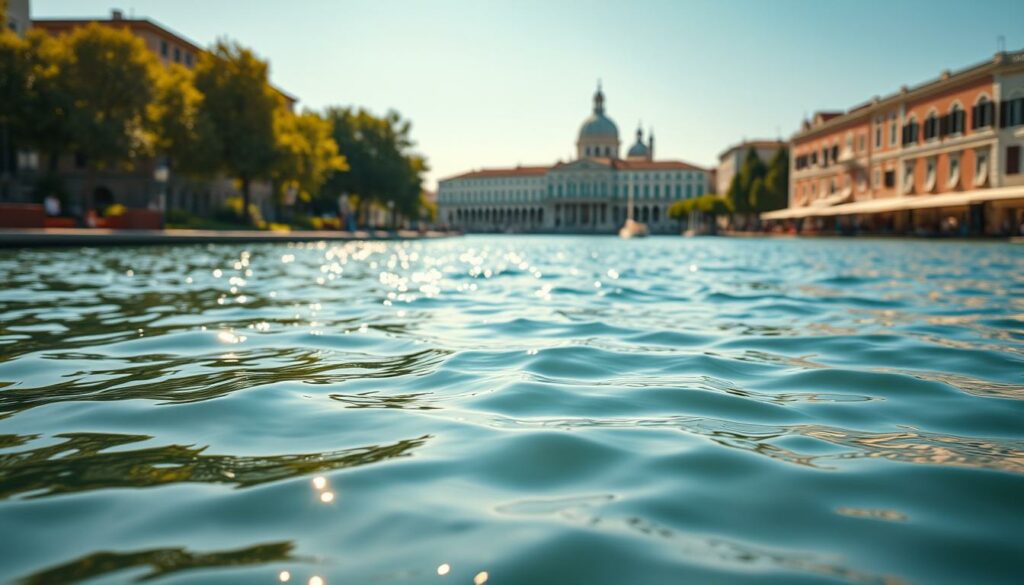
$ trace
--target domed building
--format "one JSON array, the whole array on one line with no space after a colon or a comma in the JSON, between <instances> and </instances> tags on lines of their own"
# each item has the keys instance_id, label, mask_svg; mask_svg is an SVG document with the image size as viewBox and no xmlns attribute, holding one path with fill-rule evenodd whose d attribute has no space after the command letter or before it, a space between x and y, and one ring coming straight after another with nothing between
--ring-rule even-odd
<instances>
[{"instance_id":1,"label":"domed building","mask_svg":"<svg viewBox=\"0 0 1024 585\"><path fill-rule=\"evenodd\" d=\"M603 93L599 84L593 99L593 112L583 123L580 129L577 142L577 158L592 157L618 158L620 144L617 126L605 113Z\"/></svg>"},{"instance_id":2,"label":"domed building","mask_svg":"<svg viewBox=\"0 0 1024 585\"><path fill-rule=\"evenodd\" d=\"M678 160L655 160L653 130L645 143L642 129L638 128L635 143L629 148L625 160L619 157L621 144L617 124L607 115L604 94L600 85L594 94L591 114L584 120L577 135L575 160L547 165L475 170L438 181L439 221L468 232L520 232L615 233L627 218L631 200L633 218L647 224L652 233L670 233L678 231L678 224L667 216L668 207L677 200L700 196L710 190L710 174L707 169Z\"/></svg>"},{"instance_id":3,"label":"domed building","mask_svg":"<svg viewBox=\"0 0 1024 585\"><path fill-rule=\"evenodd\" d=\"M627 160L638 160L653 161L654 144L653 129L650 133L649 144L644 144L643 139L643 134L642 129L638 126L636 133L636 142L632 145L627 153Z\"/></svg>"}]
</instances>

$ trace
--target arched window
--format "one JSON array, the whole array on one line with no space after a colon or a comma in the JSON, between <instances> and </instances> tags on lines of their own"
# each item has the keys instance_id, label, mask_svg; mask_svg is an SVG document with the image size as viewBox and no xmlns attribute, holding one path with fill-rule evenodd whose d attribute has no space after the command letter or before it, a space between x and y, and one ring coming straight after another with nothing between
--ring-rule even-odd
<instances>
[{"instance_id":1,"label":"arched window","mask_svg":"<svg viewBox=\"0 0 1024 585\"><path fill-rule=\"evenodd\" d=\"M936 112L934 111L929 112L925 120L924 127L924 140L927 141L933 140L939 137L939 120Z\"/></svg>"},{"instance_id":2,"label":"arched window","mask_svg":"<svg viewBox=\"0 0 1024 585\"><path fill-rule=\"evenodd\" d=\"M982 94L978 99L972 110L972 118L971 129L979 129L991 127L994 121L994 107L987 95Z\"/></svg>"},{"instance_id":3,"label":"arched window","mask_svg":"<svg viewBox=\"0 0 1024 585\"><path fill-rule=\"evenodd\" d=\"M660 216L659 206L654 206L652 212L652 221L657 224L660 220L659 216Z\"/></svg>"},{"instance_id":4,"label":"arched window","mask_svg":"<svg viewBox=\"0 0 1024 585\"><path fill-rule=\"evenodd\" d=\"M958 102L954 102L951 107L946 119L943 135L957 135L963 133L965 128L965 120L966 116L964 111Z\"/></svg>"},{"instance_id":5,"label":"arched window","mask_svg":"<svg viewBox=\"0 0 1024 585\"><path fill-rule=\"evenodd\" d=\"M919 140L919 125L916 116L911 115L907 123L903 128L903 138L902 143L904 146L912 144L916 144Z\"/></svg>"}]
</instances>

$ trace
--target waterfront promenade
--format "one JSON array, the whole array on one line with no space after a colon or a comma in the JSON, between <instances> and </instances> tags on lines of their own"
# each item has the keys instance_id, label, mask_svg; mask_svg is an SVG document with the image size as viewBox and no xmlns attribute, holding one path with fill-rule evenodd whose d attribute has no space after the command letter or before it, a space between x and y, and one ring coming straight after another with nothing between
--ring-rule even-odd
<instances>
[{"instance_id":1,"label":"waterfront promenade","mask_svg":"<svg viewBox=\"0 0 1024 585\"><path fill-rule=\"evenodd\" d=\"M41 229L0 229L0 247L42 247L142 245L217 243L286 242L377 240L399 240L432 239L458 235L458 232L399 230L395 231L373 230L340 231L332 230L286 232L246 230L200 230L178 229L154 230L121 230L65 228L45 228Z\"/></svg>"}]
</instances>

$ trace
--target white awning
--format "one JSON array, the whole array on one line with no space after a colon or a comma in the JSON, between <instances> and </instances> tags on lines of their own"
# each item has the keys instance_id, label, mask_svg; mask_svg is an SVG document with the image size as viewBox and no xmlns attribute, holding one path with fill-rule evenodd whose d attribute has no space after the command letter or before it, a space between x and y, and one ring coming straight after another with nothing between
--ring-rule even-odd
<instances>
[{"instance_id":1,"label":"white awning","mask_svg":"<svg viewBox=\"0 0 1024 585\"><path fill-rule=\"evenodd\" d=\"M1024 185L992 189L983 189L965 192L934 195L904 196L876 199L829 206L812 205L767 212L760 215L762 220L776 220L808 217L850 215L881 213L917 209L951 207L961 207L984 202L1019 199L1024 203Z\"/></svg>"},{"instance_id":2,"label":"white awning","mask_svg":"<svg viewBox=\"0 0 1024 585\"><path fill-rule=\"evenodd\" d=\"M810 204L815 207L829 207L844 203L852 196L852 189L848 187L842 191L814 201Z\"/></svg>"}]
</instances>

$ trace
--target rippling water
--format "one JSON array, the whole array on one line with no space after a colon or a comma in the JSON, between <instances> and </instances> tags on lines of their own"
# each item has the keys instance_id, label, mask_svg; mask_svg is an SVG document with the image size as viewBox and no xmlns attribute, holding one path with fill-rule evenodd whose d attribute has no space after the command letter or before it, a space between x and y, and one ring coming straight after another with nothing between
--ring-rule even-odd
<instances>
[{"instance_id":1,"label":"rippling water","mask_svg":"<svg viewBox=\"0 0 1024 585\"><path fill-rule=\"evenodd\" d=\"M850 240L618 239L598 237L468 237L430 242L90 249L0 252L0 580L25 582L296 583L582 584L713 583L1020 583L1024 568L1024 247L1007 244Z\"/></svg>"}]
</instances>

